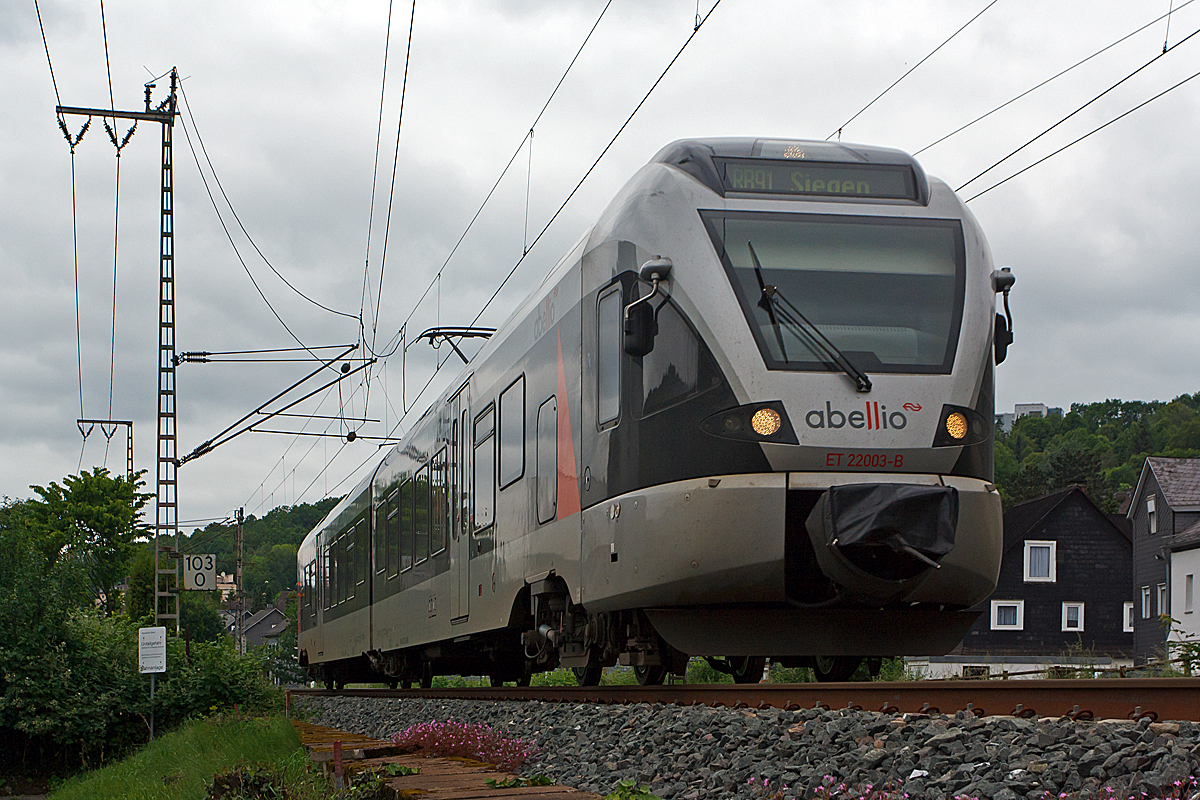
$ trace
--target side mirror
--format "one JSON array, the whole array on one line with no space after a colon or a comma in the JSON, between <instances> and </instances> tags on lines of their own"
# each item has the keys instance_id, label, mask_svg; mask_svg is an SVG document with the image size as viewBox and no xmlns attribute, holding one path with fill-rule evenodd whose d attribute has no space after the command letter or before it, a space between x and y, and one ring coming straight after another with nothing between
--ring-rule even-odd
<instances>
[{"instance_id":1,"label":"side mirror","mask_svg":"<svg viewBox=\"0 0 1200 800\"><path fill-rule=\"evenodd\" d=\"M624 350L627 354L638 357L645 356L652 351L657 330L655 311L650 302L660 291L660 283L668 279L673 265L669 258L657 257L643 264L639 272L640 279L652 282L652 291L648 295L633 302L625 308L623 325L624 335Z\"/></svg>"},{"instance_id":2,"label":"side mirror","mask_svg":"<svg viewBox=\"0 0 1200 800\"><path fill-rule=\"evenodd\" d=\"M1005 360L1007 348L1013 342L1013 334L1004 316L998 313L995 316L994 343L994 352L995 364L999 365Z\"/></svg>"},{"instance_id":3,"label":"side mirror","mask_svg":"<svg viewBox=\"0 0 1200 800\"><path fill-rule=\"evenodd\" d=\"M998 365L1005 360L1007 349L1013 340L1013 324L1008 302L1008 295L1016 279L1008 266L992 272L991 279L994 292L1001 293L1003 297L1004 315L996 314L994 328L994 363Z\"/></svg>"},{"instance_id":4,"label":"side mirror","mask_svg":"<svg viewBox=\"0 0 1200 800\"><path fill-rule=\"evenodd\" d=\"M650 304L638 302L626 308L624 316L624 349L627 354L638 357L644 356L651 352L657 330L657 323L654 317L654 311Z\"/></svg>"}]
</instances>

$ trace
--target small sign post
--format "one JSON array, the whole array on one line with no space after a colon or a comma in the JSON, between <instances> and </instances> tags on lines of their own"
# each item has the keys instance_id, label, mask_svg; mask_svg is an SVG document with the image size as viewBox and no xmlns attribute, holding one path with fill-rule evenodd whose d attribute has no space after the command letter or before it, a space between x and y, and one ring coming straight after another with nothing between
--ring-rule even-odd
<instances>
[{"instance_id":1,"label":"small sign post","mask_svg":"<svg viewBox=\"0 0 1200 800\"><path fill-rule=\"evenodd\" d=\"M154 711L155 675L166 671L166 628L161 626L139 628L139 672L144 673L149 673L151 681L150 688L151 711L150 726L150 740L153 741L155 720Z\"/></svg>"},{"instance_id":2,"label":"small sign post","mask_svg":"<svg viewBox=\"0 0 1200 800\"><path fill-rule=\"evenodd\" d=\"M190 590L203 591L216 589L216 559L215 554L189 554L183 556L184 566L184 590Z\"/></svg>"}]
</instances>

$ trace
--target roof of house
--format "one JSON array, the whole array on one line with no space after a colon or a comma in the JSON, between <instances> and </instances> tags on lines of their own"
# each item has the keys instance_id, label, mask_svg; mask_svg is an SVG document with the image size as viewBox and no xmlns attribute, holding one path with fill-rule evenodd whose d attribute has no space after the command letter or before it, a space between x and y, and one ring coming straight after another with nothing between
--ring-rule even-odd
<instances>
[{"instance_id":1,"label":"roof of house","mask_svg":"<svg viewBox=\"0 0 1200 800\"><path fill-rule=\"evenodd\" d=\"M1164 543L1173 551L1179 551L1192 549L1200 545L1200 520L1193 524L1182 531L1166 538Z\"/></svg>"},{"instance_id":2,"label":"roof of house","mask_svg":"<svg viewBox=\"0 0 1200 800\"><path fill-rule=\"evenodd\" d=\"M1167 504L1176 511L1187 510L1200 510L1200 458L1146 457L1133 498L1140 499L1147 474L1152 471ZM1136 511L1136 505L1131 503L1127 516L1131 519Z\"/></svg>"},{"instance_id":3,"label":"roof of house","mask_svg":"<svg viewBox=\"0 0 1200 800\"><path fill-rule=\"evenodd\" d=\"M1116 524L1111 515L1103 514L1077 485L1032 500L1009 507L1004 513L1004 550L1006 551L1026 538L1031 531L1057 508L1071 497L1076 494L1095 509L1097 516L1104 519L1122 536L1127 540L1133 540L1128 526Z\"/></svg>"}]
</instances>

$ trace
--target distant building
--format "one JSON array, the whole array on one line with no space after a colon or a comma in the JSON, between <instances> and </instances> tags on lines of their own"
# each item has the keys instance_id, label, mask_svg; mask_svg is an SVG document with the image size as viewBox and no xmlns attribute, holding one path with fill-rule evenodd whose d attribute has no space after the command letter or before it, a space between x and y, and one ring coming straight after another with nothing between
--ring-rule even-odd
<instances>
[{"instance_id":1,"label":"distant building","mask_svg":"<svg viewBox=\"0 0 1200 800\"><path fill-rule=\"evenodd\" d=\"M1200 571L1200 458L1147 457L1125 514L1133 530L1133 587L1136 613L1134 622L1135 658L1139 664L1154 660L1165 650L1169 628L1174 628L1173 641L1200 632L1193 610L1192 591L1195 576Z\"/></svg>"},{"instance_id":2,"label":"distant building","mask_svg":"<svg viewBox=\"0 0 1200 800\"><path fill-rule=\"evenodd\" d=\"M229 598L236 590L236 584L232 575L221 572L217 574L216 587L220 594L221 602L227 602Z\"/></svg>"},{"instance_id":3,"label":"distant building","mask_svg":"<svg viewBox=\"0 0 1200 800\"><path fill-rule=\"evenodd\" d=\"M246 649L266 644L277 644L279 637L292 623L278 607L271 605L258 612L245 614L243 631ZM222 612L222 617L226 624L225 630L229 635L235 636L237 611Z\"/></svg>"},{"instance_id":4,"label":"distant building","mask_svg":"<svg viewBox=\"0 0 1200 800\"><path fill-rule=\"evenodd\" d=\"M1130 583L1132 548L1129 529L1121 515L1104 515L1077 486L1011 507L1004 515L1004 548L997 588L991 598L975 608L982 613L958 647L948 656L924 659L908 659L909 667L937 677L981 677L990 674L1051 670L1066 675L1078 669L1133 665L1133 637Z\"/></svg>"},{"instance_id":5,"label":"distant building","mask_svg":"<svg viewBox=\"0 0 1200 800\"><path fill-rule=\"evenodd\" d=\"M1006 433L1010 432L1015 421L1026 416L1042 418L1052 415L1063 416L1063 409L1059 407L1049 407L1040 403L1030 403L1026 404L1015 404L1013 413L1005 412L995 413L995 425Z\"/></svg>"}]
</instances>

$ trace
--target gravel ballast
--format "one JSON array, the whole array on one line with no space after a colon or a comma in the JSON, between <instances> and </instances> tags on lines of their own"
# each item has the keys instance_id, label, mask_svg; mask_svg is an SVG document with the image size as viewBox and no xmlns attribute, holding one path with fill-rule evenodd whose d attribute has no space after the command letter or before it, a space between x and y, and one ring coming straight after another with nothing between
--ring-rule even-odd
<instances>
[{"instance_id":1,"label":"gravel ballast","mask_svg":"<svg viewBox=\"0 0 1200 800\"><path fill-rule=\"evenodd\" d=\"M978 718L963 711L953 715L897 714L842 710L758 710L635 704L620 706L450 700L339 698L298 698L295 707L320 724L386 740L409 725L452 718L467 723L485 723L509 737L531 739L544 749L521 773L547 775L562 784L602 794L613 791L622 779L647 785L663 800L715 800L763 797L762 779L790 787L784 796L807 798L827 778L854 786L900 781L912 800L961 796L1010 800L1050 796L1109 797L1107 787L1123 798L1131 794L1161 796L1200 772L1200 724L1188 722L1078 722L1064 719Z\"/></svg>"}]
</instances>

